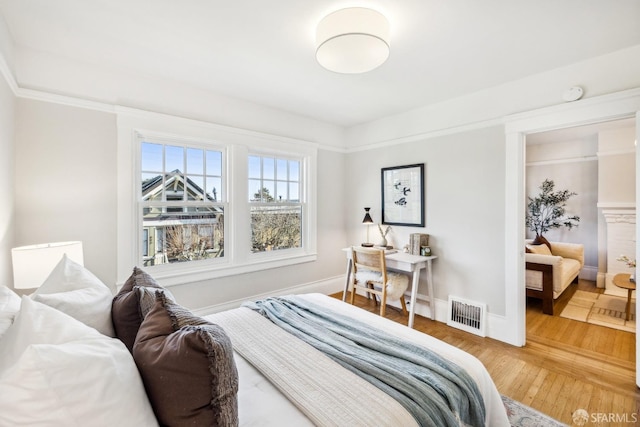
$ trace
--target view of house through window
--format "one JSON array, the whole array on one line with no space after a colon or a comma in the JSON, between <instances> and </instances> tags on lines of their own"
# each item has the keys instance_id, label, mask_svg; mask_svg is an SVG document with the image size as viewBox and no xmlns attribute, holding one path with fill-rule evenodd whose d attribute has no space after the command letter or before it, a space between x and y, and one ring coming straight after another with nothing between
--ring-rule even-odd
<instances>
[{"instance_id":1,"label":"view of house through window","mask_svg":"<svg viewBox=\"0 0 640 427\"><path fill-rule=\"evenodd\" d=\"M176 145L167 145L153 142L141 142L141 177L142 243L142 258L145 266L224 257L224 200L226 196L223 192L223 155L222 151Z\"/></svg>"},{"instance_id":2,"label":"view of house through window","mask_svg":"<svg viewBox=\"0 0 640 427\"><path fill-rule=\"evenodd\" d=\"M249 155L248 160L249 201L251 206L251 249L253 253L293 248L298 248L302 246L302 228L303 206L300 195L301 181L301 160L265 156Z\"/></svg>"}]
</instances>

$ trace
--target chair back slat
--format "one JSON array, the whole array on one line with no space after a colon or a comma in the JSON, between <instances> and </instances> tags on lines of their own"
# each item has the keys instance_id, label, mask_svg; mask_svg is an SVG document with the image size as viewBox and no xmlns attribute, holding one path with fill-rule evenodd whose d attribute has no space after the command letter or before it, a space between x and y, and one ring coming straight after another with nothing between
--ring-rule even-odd
<instances>
[{"instance_id":1,"label":"chair back slat","mask_svg":"<svg viewBox=\"0 0 640 427\"><path fill-rule=\"evenodd\" d=\"M385 316L389 276L386 269L385 252L383 249L352 246L351 249L352 276L351 287L351 304L354 304L356 288L361 288L366 292L368 299L372 294L377 303L376 295L380 296L380 315ZM402 306L403 314L407 313L406 306L403 295L399 298ZM358 274L360 269L361 274ZM358 276L361 276L359 280Z\"/></svg>"}]
</instances>

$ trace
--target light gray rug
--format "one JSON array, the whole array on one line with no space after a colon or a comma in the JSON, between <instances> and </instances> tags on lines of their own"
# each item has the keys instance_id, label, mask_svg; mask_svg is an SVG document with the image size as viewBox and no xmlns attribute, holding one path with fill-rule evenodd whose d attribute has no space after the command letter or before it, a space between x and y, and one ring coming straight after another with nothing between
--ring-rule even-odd
<instances>
[{"instance_id":1,"label":"light gray rug","mask_svg":"<svg viewBox=\"0 0 640 427\"><path fill-rule=\"evenodd\" d=\"M501 395L511 426L515 427L568 427L567 425L560 422L528 406L514 400L506 396Z\"/></svg>"}]
</instances>

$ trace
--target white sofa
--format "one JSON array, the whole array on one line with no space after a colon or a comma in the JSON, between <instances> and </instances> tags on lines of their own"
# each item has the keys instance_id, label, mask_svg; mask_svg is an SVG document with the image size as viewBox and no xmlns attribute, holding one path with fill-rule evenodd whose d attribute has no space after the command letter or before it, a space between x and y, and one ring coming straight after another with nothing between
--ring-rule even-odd
<instances>
[{"instance_id":1,"label":"white sofa","mask_svg":"<svg viewBox=\"0 0 640 427\"><path fill-rule=\"evenodd\" d=\"M525 255L526 265L526 296L543 300L543 313L553 315L553 303L571 283L577 282L580 271L584 265L584 245L575 243L557 242L550 242L550 251L546 245L532 245L532 240L526 240L527 251Z\"/></svg>"}]
</instances>

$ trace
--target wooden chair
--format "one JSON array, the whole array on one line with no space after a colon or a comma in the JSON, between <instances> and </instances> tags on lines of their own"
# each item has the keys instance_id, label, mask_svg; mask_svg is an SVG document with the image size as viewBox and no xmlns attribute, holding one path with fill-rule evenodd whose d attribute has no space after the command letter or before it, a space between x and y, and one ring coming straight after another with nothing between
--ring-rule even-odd
<instances>
[{"instance_id":1,"label":"wooden chair","mask_svg":"<svg viewBox=\"0 0 640 427\"><path fill-rule=\"evenodd\" d=\"M363 288L366 292L368 298L372 293L377 303L376 295L380 296L380 315L385 316L388 287L390 278L401 276L397 274L387 272L385 258L385 253L383 249L368 248L355 246L351 248L352 254L352 285L350 302L353 306L357 288ZM403 314L407 314L406 305L403 294L406 289L406 284L399 298L401 303ZM408 285L408 278L402 275L406 280Z\"/></svg>"}]
</instances>

